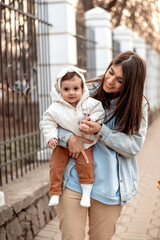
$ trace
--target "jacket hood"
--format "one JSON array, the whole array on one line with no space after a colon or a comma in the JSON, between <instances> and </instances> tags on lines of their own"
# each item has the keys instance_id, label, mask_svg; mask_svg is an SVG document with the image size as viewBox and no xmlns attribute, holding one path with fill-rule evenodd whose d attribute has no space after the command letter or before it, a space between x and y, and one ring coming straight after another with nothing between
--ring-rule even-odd
<instances>
[{"instance_id":1,"label":"jacket hood","mask_svg":"<svg viewBox=\"0 0 160 240\"><path fill-rule=\"evenodd\" d=\"M64 76L69 72L75 72L79 75L82 80L83 84L83 92L82 99L85 100L83 99L89 96L89 92L87 87L85 81L84 73L86 73L86 70L78 68L74 66L69 66L71 67L66 67L61 70L57 76L56 82L52 85L52 89L50 94L52 99L52 101L64 101L61 95L61 81ZM81 103L81 100L80 101Z\"/></svg>"},{"instance_id":2,"label":"jacket hood","mask_svg":"<svg viewBox=\"0 0 160 240\"><path fill-rule=\"evenodd\" d=\"M79 75L83 82L83 86L85 83L84 73L86 73L86 70L81 69L74 66L69 66L71 67L66 67L61 70L57 76L57 81L58 89L61 90L61 79L69 72L75 72Z\"/></svg>"}]
</instances>

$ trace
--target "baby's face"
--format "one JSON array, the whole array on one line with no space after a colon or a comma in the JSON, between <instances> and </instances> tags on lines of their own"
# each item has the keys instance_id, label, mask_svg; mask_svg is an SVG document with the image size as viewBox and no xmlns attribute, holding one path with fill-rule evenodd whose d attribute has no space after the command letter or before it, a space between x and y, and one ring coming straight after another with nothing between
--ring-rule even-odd
<instances>
[{"instance_id":1,"label":"baby's face","mask_svg":"<svg viewBox=\"0 0 160 240\"><path fill-rule=\"evenodd\" d=\"M83 93L82 83L82 79L80 77L76 76L74 76L74 77L68 80L66 80L62 81L61 86L61 94L64 100L69 103L73 106L75 107L78 101L80 100Z\"/></svg>"}]
</instances>

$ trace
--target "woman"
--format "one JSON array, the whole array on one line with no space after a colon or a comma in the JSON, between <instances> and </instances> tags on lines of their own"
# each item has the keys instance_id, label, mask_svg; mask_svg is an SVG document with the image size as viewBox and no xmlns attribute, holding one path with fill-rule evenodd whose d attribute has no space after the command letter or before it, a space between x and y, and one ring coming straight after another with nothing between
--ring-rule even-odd
<instances>
[{"instance_id":1,"label":"woman","mask_svg":"<svg viewBox=\"0 0 160 240\"><path fill-rule=\"evenodd\" d=\"M93 84L96 88L94 95L95 98L101 101L106 112L106 116L102 125L84 120L83 123L89 126L89 130L86 132L86 139L88 134L94 133L99 137L99 141L93 148L95 181L92 189L91 198L91 207L87 209L81 207L79 203L81 196L81 189L75 166L75 160L80 154L84 154L83 143L89 141L74 135L62 129L59 129L59 139L63 141L63 146L68 143L68 147L71 158L66 168L64 178L64 189L57 210L60 222L60 227L62 234L62 239L83 240L85 236L85 229L87 214L89 218L89 240L107 240L111 239L115 232L116 224L121 212L123 205L128 203L134 198L137 191L138 181L138 172L136 158L137 153L140 151L144 142L147 130L147 124L148 104L143 95L144 85L146 73L146 67L144 61L135 53L131 51L127 51L118 55L113 59L104 75L96 79ZM96 84L99 79L99 85Z\"/></svg>"}]
</instances>

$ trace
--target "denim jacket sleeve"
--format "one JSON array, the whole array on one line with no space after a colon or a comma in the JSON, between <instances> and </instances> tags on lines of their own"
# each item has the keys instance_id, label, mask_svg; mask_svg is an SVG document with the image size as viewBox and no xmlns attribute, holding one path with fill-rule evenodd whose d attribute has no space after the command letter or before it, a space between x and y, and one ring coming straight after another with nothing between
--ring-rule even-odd
<instances>
[{"instance_id":1,"label":"denim jacket sleeve","mask_svg":"<svg viewBox=\"0 0 160 240\"><path fill-rule=\"evenodd\" d=\"M67 144L68 140L73 133L67 130L60 127L58 127L58 145L66 148L67 146Z\"/></svg>"},{"instance_id":2,"label":"denim jacket sleeve","mask_svg":"<svg viewBox=\"0 0 160 240\"><path fill-rule=\"evenodd\" d=\"M124 133L120 132L116 132L115 130L111 130L109 127L104 124L103 124L101 129L100 130L97 135L102 142L107 146L114 150L120 155L121 155L126 158L131 158L137 155L139 151L140 151L142 147L146 136L148 125L148 104L145 99L145 103L143 105L143 116L139 132L131 135L131 134L128 135Z\"/></svg>"}]
</instances>

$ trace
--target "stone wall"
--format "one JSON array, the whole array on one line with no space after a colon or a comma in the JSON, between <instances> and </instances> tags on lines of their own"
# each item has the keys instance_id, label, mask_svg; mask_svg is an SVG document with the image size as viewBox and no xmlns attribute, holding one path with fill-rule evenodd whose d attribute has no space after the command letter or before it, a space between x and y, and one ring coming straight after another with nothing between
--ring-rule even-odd
<instances>
[{"instance_id":1,"label":"stone wall","mask_svg":"<svg viewBox=\"0 0 160 240\"><path fill-rule=\"evenodd\" d=\"M39 166L36 170L32 170L22 177L18 179L14 179L14 181L4 185L3 187L0 187L0 191L3 191L5 196L5 205L0 206L0 240L29 240L33 239L39 231L41 229L52 219L56 216L56 212L54 207L48 207L49 197L48 191L49 187L49 175L48 177L49 168L48 163Z\"/></svg>"},{"instance_id":2,"label":"stone wall","mask_svg":"<svg viewBox=\"0 0 160 240\"><path fill-rule=\"evenodd\" d=\"M28 196L28 199L25 199L14 204L9 206L4 205L3 207L0 207L0 239L3 240L29 240L33 239L40 229L45 226L48 222L56 216L56 212L54 208L48 206L48 202L49 198L48 193L48 188L46 188L46 193L43 188L44 193L41 197L39 193L37 193L36 192L34 196Z\"/></svg>"},{"instance_id":3,"label":"stone wall","mask_svg":"<svg viewBox=\"0 0 160 240\"><path fill-rule=\"evenodd\" d=\"M0 207L0 240L29 240L33 239L40 229L44 227L49 221L55 217L56 213L55 209L51 207L48 206L48 202L49 198L48 193L48 187L43 187L43 189L39 189L39 192L34 193L32 196L28 196L28 199L24 199L23 201L18 201L17 203L9 205L5 205L2 207ZM39 194L42 193L43 191L43 194Z\"/></svg>"}]
</instances>

